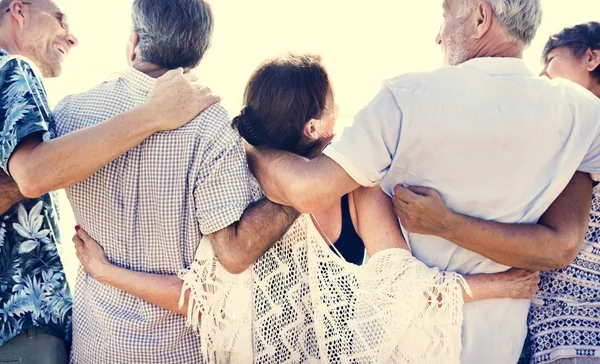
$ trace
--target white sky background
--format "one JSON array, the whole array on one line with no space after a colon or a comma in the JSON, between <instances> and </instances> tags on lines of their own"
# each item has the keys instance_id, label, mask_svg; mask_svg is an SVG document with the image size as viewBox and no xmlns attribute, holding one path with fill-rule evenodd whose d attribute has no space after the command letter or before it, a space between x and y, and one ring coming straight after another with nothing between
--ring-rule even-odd
<instances>
[{"instance_id":1,"label":"white sky background","mask_svg":"<svg viewBox=\"0 0 600 364\"><path fill-rule=\"evenodd\" d=\"M223 104L233 118L240 109L244 87L252 71L265 59L287 51L309 52L321 55L332 79L341 113L338 129L348 124L353 114L366 104L378 90L383 80L403 73L430 70L441 65L442 58L440 50L434 41L441 24L442 15L441 0L372 0L366 1L344 0L211 0L215 21L215 29L212 45L197 72L202 81L223 98ZM125 49L131 32L131 0L109 0L97 1L61 0L62 6L69 16L69 22L80 42L79 46L73 49L65 62L63 75L59 79L45 80L52 105L65 96L91 88L127 66ZM540 69L539 57L544 44L549 36L565 27L593 20L600 21L600 0L541 0L544 7L544 19L535 41L525 55L525 59L530 68L536 72ZM65 201L63 205L63 236L67 271L72 274L76 260L72 254L70 239L73 232L74 221Z\"/></svg>"}]
</instances>

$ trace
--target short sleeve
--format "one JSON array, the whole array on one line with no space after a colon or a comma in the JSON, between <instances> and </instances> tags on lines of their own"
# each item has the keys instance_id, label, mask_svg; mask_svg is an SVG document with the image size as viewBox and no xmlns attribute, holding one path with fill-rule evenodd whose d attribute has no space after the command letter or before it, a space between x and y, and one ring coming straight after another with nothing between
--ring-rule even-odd
<instances>
[{"instance_id":1,"label":"short sleeve","mask_svg":"<svg viewBox=\"0 0 600 364\"><path fill-rule=\"evenodd\" d=\"M238 221L249 204L254 201L250 181L250 174L241 138L238 133L229 126L225 126L220 134L207 149L203 157L201 171L195 190L196 211L201 233L207 235L218 231Z\"/></svg>"},{"instance_id":2,"label":"short sleeve","mask_svg":"<svg viewBox=\"0 0 600 364\"><path fill-rule=\"evenodd\" d=\"M335 141L324 150L324 154L336 162L358 183L363 186L374 186L385 176L394 157L399 142L402 120L402 112L392 93L388 88L383 88L367 106L356 115L353 124L344 130L340 138Z\"/></svg>"},{"instance_id":3,"label":"short sleeve","mask_svg":"<svg viewBox=\"0 0 600 364\"><path fill-rule=\"evenodd\" d=\"M595 136L583 160L578 169L580 171L584 172L589 173L594 181L600 181L600 129L595 131ZM600 106L596 113L594 119L598 122L593 124L600 127Z\"/></svg>"},{"instance_id":4,"label":"short sleeve","mask_svg":"<svg viewBox=\"0 0 600 364\"><path fill-rule=\"evenodd\" d=\"M0 167L8 174L8 161L21 141L31 134L39 133L45 141L51 137L50 122L50 114L41 80L37 78L30 66L24 61L20 59L11 59L0 70Z\"/></svg>"}]
</instances>

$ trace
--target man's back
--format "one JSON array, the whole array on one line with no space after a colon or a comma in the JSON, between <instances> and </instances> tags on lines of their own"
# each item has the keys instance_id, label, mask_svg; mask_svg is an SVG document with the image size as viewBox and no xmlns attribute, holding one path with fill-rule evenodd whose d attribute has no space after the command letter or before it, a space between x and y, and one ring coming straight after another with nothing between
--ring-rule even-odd
<instances>
[{"instance_id":1,"label":"man's back","mask_svg":"<svg viewBox=\"0 0 600 364\"><path fill-rule=\"evenodd\" d=\"M398 96L403 113L402 137L390 175L398 178L396 171L403 170L403 183L438 188L452 210L502 222L535 223L566 185L586 155L600 124L597 104L593 98L577 97L570 86L546 81L518 71L510 73L509 69L496 68L512 60L474 60L456 68L442 70L432 75L431 86L419 88L409 96L405 94L406 81L399 83L399 89L392 91ZM526 334L526 319L529 301L504 299L475 302L465 305L464 345L463 362L507 363L516 361ZM429 265L462 273L487 273L503 271L506 267L440 238L415 234L408 234L414 255ZM389 192L392 181L385 177L383 184ZM409 105L429 105L429 107L402 107L405 102Z\"/></svg>"},{"instance_id":2,"label":"man's back","mask_svg":"<svg viewBox=\"0 0 600 364\"><path fill-rule=\"evenodd\" d=\"M175 131L156 134L81 183L67 190L78 223L103 246L110 261L119 266L136 271L160 274L175 274L190 264L202 235L215 232L238 220L250 200L245 159L239 136L232 128L223 108L216 104L187 125ZM73 362L142 362L146 363L183 362L200 362L198 339L186 326L184 317L150 304L121 291L101 284L80 271L75 291ZM131 68L120 78L105 83L83 94L69 97L56 109L57 129L61 135L93 124L145 102L153 84L153 79Z\"/></svg>"},{"instance_id":3,"label":"man's back","mask_svg":"<svg viewBox=\"0 0 600 364\"><path fill-rule=\"evenodd\" d=\"M406 75L388 82L380 95L357 116L357 122L327 154L339 163L362 184L380 180L382 188L391 196L396 183L432 187L439 190L451 210L487 219L505 222L535 222L563 189L593 146L600 124L600 106L596 98L570 84L546 81L532 75L520 59L473 59L459 66L446 68L430 73ZM526 317L530 301L504 299L480 301L467 304L464 311L462 363L508 363L517 361L526 333ZM461 273L490 273L504 271L506 267L440 238L416 234L407 234L414 255L428 265ZM374 137L367 144L372 150L355 150L360 135Z\"/></svg>"},{"instance_id":4,"label":"man's back","mask_svg":"<svg viewBox=\"0 0 600 364\"><path fill-rule=\"evenodd\" d=\"M390 170L382 182L383 188L391 194L397 178L408 184L437 188L453 211L502 222L521 223L535 223L564 188L587 154L600 128L600 104L596 98L566 81L552 82L533 76L517 66L513 67L510 62L522 62L515 59L475 59L457 67L446 68L430 74L403 76L389 83L389 89L394 95L403 113L401 136ZM426 247L413 246L416 255L422 252L425 263L461 273L488 273L507 269L480 256L462 260L455 256L468 251L448 242L454 248L445 254L437 249L435 254L426 254L436 238L415 234L411 242L422 238L427 240Z\"/></svg>"}]
</instances>

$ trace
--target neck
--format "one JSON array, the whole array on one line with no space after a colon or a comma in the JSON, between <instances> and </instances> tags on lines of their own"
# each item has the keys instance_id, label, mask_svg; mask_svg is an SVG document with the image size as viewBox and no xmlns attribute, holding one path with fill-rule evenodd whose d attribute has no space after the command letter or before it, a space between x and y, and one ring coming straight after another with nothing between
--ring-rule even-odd
<instances>
[{"instance_id":1,"label":"neck","mask_svg":"<svg viewBox=\"0 0 600 364\"><path fill-rule=\"evenodd\" d=\"M593 86L590 89L590 90L596 97L600 98L600 82L595 82Z\"/></svg>"},{"instance_id":2,"label":"neck","mask_svg":"<svg viewBox=\"0 0 600 364\"><path fill-rule=\"evenodd\" d=\"M473 58L491 57L523 58L524 46L520 43L512 41L507 41L505 35L497 33L481 40L476 46Z\"/></svg>"},{"instance_id":3,"label":"neck","mask_svg":"<svg viewBox=\"0 0 600 364\"><path fill-rule=\"evenodd\" d=\"M135 69L153 78L157 78L161 76L167 72L168 70L165 69L153 64L147 62L137 61L131 66Z\"/></svg>"},{"instance_id":4,"label":"neck","mask_svg":"<svg viewBox=\"0 0 600 364\"><path fill-rule=\"evenodd\" d=\"M6 26L0 26L0 47L7 51L9 53L13 55L17 55L27 57L29 56L23 52L19 46L14 36L10 34ZM3 20L6 21L6 19Z\"/></svg>"}]
</instances>

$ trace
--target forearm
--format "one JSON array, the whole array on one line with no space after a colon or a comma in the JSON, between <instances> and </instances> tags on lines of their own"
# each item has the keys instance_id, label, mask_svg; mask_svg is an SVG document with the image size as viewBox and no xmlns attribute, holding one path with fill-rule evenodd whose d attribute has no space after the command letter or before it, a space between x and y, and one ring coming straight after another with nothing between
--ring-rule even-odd
<instances>
[{"instance_id":1,"label":"forearm","mask_svg":"<svg viewBox=\"0 0 600 364\"><path fill-rule=\"evenodd\" d=\"M465 303L470 302L487 299L503 298L507 297L506 293L502 288L494 274L476 274L472 275L465 275L464 278L471 290L472 296L469 296L463 287L462 289L463 293L463 298Z\"/></svg>"},{"instance_id":2,"label":"forearm","mask_svg":"<svg viewBox=\"0 0 600 364\"><path fill-rule=\"evenodd\" d=\"M519 268L535 270L545 270L552 269L556 264L557 254L559 254L557 247L560 243L560 237L550 228L542 225L534 224L505 224L492 221L483 220L459 214L455 214L448 230L441 234L442 238L449 240L466 249L473 251L501 264Z\"/></svg>"},{"instance_id":3,"label":"forearm","mask_svg":"<svg viewBox=\"0 0 600 364\"><path fill-rule=\"evenodd\" d=\"M96 125L70 133L59 138L39 143L28 142L19 147L10 161L9 170L25 196L36 197L50 191L68 187L85 179L112 161L140 143L146 138L158 130L143 106L139 106Z\"/></svg>"},{"instance_id":4,"label":"forearm","mask_svg":"<svg viewBox=\"0 0 600 364\"><path fill-rule=\"evenodd\" d=\"M584 240L589 220L589 214L592 192L592 182L588 175L577 172L564 190L542 216L537 224L505 224L482 220L458 214L451 214L448 220L448 228L441 236L459 245L505 265L532 270L547 270L561 268L569 265L579 251Z\"/></svg>"},{"instance_id":5,"label":"forearm","mask_svg":"<svg viewBox=\"0 0 600 364\"><path fill-rule=\"evenodd\" d=\"M8 211L13 205L25 198L20 192L19 188L12 178L4 173L0 171L0 215L2 215Z\"/></svg>"},{"instance_id":6,"label":"forearm","mask_svg":"<svg viewBox=\"0 0 600 364\"><path fill-rule=\"evenodd\" d=\"M310 160L295 154L267 148L258 148L250 147L247 151L248 163L269 199L280 204L293 207L302 213L313 213L337 203L342 196L354 190L360 186L335 162L324 155Z\"/></svg>"},{"instance_id":7,"label":"forearm","mask_svg":"<svg viewBox=\"0 0 600 364\"><path fill-rule=\"evenodd\" d=\"M138 272L110 265L104 274L96 278L100 283L114 287L152 304L182 315L187 315L187 309L189 297L189 292L186 292L185 302L183 307L179 308L179 301L183 285L183 281L175 275L162 275Z\"/></svg>"},{"instance_id":8,"label":"forearm","mask_svg":"<svg viewBox=\"0 0 600 364\"><path fill-rule=\"evenodd\" d=\"M232 273L238 274L244 271L267 251L291 226L300 214L292 208L276 204L266 199L262 199L249 207L242 216L239 222L210 236L216 256L224 267Z\"/></svg>"}]
</instances>

